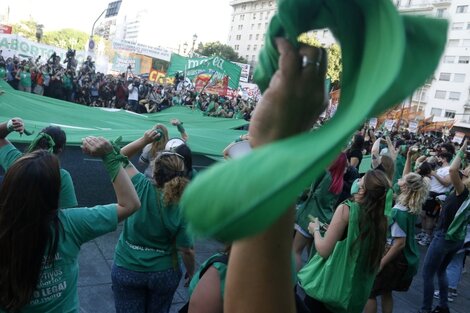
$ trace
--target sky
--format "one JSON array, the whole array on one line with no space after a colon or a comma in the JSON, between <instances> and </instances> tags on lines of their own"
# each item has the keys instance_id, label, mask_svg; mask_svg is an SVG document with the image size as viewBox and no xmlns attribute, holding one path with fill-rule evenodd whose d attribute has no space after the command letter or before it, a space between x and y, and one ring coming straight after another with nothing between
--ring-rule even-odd
<instances>
[{"instance_id":1,"label":"sky","mask_svg":"<svg viewBox=\"0 0 470 313\"><path fill-rule=\"evenodd\" d=\"M152 25L147 27L142 43L154 46L171 47L176 48L186 42L191 46L193 34L197 34L198 38L197 42L221 41L226 44L230 25L232 9L229 4L230 0L124 0L119 14L127 13L131 14L137 10L146 9L152 18ZM0 0L0 14L4 14L8 6L10 10L9 23L15 23L22 19L27 19L31 16L37 22L44 25L44 32L65 28L73 28L90 33L93 23L111 0L84 0L80 1L62 0Z\"/></svg>"}]
</instances>

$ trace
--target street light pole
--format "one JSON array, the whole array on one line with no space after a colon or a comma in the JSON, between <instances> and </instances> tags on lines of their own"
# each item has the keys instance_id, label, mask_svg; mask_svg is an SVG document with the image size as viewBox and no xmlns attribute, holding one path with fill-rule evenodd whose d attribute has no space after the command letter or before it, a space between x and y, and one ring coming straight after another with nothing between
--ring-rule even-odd
<instances>
[{"instance_id":1,"label":"street light pole","mask_svg":"<svg viewBox=\"0 0 470 313\"><path fill-rule=\"evenodd\" d=\"M93 52L95 45L94 41L93 40L94 30L95 26L98 21L107 10L108 9L104 9L103 11L98 17L93 24L91 31L89 42L89 43L88 47L89 51Z\"/></svg>"},{"instance_id":2,"label":"street light pole","mask_svg":"<svg viewBox=\"0 0 470 313\"><path fill-rule=\"evenodd\" d=\"M191 57L193 57L195 52L195 44L197 40L198 37L197 34L194 34L192 38L193 39L191 53L192 51Z\"/></svg>"}]
</instances>

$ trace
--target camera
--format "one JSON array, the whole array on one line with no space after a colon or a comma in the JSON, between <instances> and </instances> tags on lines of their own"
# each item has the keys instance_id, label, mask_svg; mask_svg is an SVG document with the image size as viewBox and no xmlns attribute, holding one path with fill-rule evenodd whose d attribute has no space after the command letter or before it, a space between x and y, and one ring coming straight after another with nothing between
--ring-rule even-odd
<instances>
[{"instance_id":1,"label":"camera","mask_svg":"<svg viewBox=\"0 0 470 313\"><path fill-rule=\"evenodd\" d=\"M140 82L136 81L134 81L133 84L134 87L139 87L140 86Z\"/></svg>"},{"instance_id":2,"label":"camera","mask_svg":"<svg viewBox=\"0 0 470 313\"><path fill-rule=\"evenodd\" d=\"M127 68L127 70L132 70L132 66L129 64Z\"/></svg>"}]
</instances>

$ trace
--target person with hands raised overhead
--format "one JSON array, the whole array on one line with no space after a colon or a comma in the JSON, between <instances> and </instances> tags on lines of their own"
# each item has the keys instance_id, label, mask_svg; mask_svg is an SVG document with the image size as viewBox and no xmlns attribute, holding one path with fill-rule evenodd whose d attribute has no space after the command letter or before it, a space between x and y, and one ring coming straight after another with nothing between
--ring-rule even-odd
<instances>
[{"instance_id":1,"label":"person with hands raised overhead","mask_svg":"<svg viewBox=\"0 0 470 313\"><path fill-rule=\"evenodd\" d=\"M460 167L462 162L465 158L467 147L467 140L465 140L461 148L456 154L449 168L449 177L454 190L446 199L442 206L440 215L434 236L429 246L424 260L422 273L423 277L423 297L421 313L428 313L432 310L434 287L434 278L437 274L439 289L439 305L431 312L449 312L448 303L448 280L446 272L447 267L455 255L463 245L465 237L470 207L469 188L470 190L470 166L464 169L463 173L460 172Z\"/></svg>"},{"instance_id":2,"label":"person with hands raised overhead","mask_svg":"<svg viewBox=\"0 0 470 313\"><path fill-rule=\"evenodd\" d=\"M224 302L224 313L240 312L276 312L291 313L296 312L295 306L293 272L291 255L292 249L292 229L294 222L294 203L285 214L284 214L264 232L256 235L233 242L227 273ZM309 130L326 107L326 98L324 84L326 69L326 50L302 45L298 51L285 39L277 37L276 42L280 55L279 68L273 76L267 89L255 109L249 128L249 139L251 146L255 149L271 143Z\"/></svg>"},{"instance_id":3,"label":"person with hands raised overhead","mask_svg":"<svg viewBox=\"0 0 470 313\"><path fill-rule=\"evenodd\" d=\"M118 223L136 211L141 206L136 192L121 165L122 158L113 149L110 143L102 138L88 137L83 140L82 148L86 154L102 158L106 168L111 177L117 200L117 204L101 205L89 208L72 208L65 210L59 210L59 199L61 184L59 162L56 156L45 150L41 149L23 155L9 167L0 190L0 248L2 252L0 260L0 312L48 312L55 313L79 311L77 287L78 277L78 255L83 244L99 236L115 230ZM21 130L20 124L16 123L16 130Z\"/></svg>"},{"instance_id":4,"label":"person with hands raised overhead","mask_svg":"<svg viewBox=\"0 0 470 313\"><path fill-rule=\"evenodd\" d=\"M179 200L189 181L186 176L184 158L179 154L168 151L160 151L156 156L152 166L152 181L142 174L130 163L126 168L126 172L137 191L142 206L138 213L125 221L123 229L116 247L112 275L112 286L115 300L116 312L130 313L135 312L168 312L182 275L180 268L180 255L185 266L187 274L186 280L187 284L194 274L195 262L192 237L188 234L186 222L183 217L179 205ZM162 135L151 128L140 138L122 148L120 152L123 156L132 157L148 145L153 143Z\"/></svg>"},{"instance_id":5,"label":"person with hands raised overhead","mask_svg":"<svg viewBox=\"0 0 470 313\"><path fill-rule=\"evenodd\" d=\"M23 120L17 117L11 119L8 121L0 124L0 166L6 171L18 159L23 155L6 137L12 132L17 132L21 134L25 133L25 128ZM42 130L28 147L27 152L31 152L40 149L48 150L56 156L60 155L64 150L66 142L66 134L59 126L48 126ZM67 170L60 168L60 185L61 183L59 202L59 209L68 208L77 206L78 204L73 183L71 176Z\"/></svg>"}]
</instances>

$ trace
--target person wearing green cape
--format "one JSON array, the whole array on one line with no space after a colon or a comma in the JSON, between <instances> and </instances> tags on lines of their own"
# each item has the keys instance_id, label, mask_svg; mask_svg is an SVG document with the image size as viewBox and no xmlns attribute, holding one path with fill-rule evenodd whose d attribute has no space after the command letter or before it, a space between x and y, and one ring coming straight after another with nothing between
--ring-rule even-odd
<instances>
[{"instance_id":1,"label":"person wearing green cape","mask_svg":"<svg viewBox=\"0 0 470 313\"><path fill-rule=\"evenodd\" d=\"M377 304L376 297L381 295L382 313L392 313L393 309L393 302L392 291L407 291L412 281L418 270L419 260L419 251L416 241L414 240L416 219L420 212L423 204L427 197L430 186L430 179L415 173L408 173L398 180L398 184L401 192L394 207L391 212L391 224L389 228L390 237L387 242L389 248L381 260L380 265L379 272L376 278L368 301L365 309L365 313L377 313Z\"/></svg>"}]
</instances>

